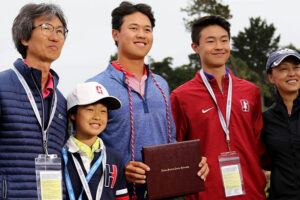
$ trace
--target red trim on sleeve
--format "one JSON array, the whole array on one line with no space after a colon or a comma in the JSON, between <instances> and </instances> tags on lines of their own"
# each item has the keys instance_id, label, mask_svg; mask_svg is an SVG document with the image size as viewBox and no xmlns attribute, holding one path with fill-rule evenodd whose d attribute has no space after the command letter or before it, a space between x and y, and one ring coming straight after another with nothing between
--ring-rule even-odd
<instances>
[{"instance_id":1,"label":"red trim on sleeve","mask_svg":"<svg viewBox=\"0 0 300 200\"><path fill-rule=\"evenodd\" d=\"M126 196L118 197L115 198L115 200L129 200L129 195Z\"/></svg>"}]
</instances>

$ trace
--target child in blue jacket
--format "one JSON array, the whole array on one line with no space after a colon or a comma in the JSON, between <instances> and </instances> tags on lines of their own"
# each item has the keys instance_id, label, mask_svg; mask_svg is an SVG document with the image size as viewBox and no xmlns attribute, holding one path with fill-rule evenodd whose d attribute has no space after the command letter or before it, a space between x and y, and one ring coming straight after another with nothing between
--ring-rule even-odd
<instances>
[{"instance_id":1,"label":"child in blue jacket","mask_svg":"<svg viewBox=\"0 0 300 200\"><path fill-rule=\"evenodd\" d=\"M67 141L62 151L65 165L65 178L68 194L68 198L72 200L78 199L99 200L108 200L112 199L121 200L129 200L124 171L124 165L119 154L113 150L105 147L104 142L97 136L106 128L109 110L117 109L121 107L121 103L116 97L110 96L105 88L100 83L93 82L78 84L67 98L67 106L69 117L72 121L75 132Z\"/></svg>"}]
</instances>

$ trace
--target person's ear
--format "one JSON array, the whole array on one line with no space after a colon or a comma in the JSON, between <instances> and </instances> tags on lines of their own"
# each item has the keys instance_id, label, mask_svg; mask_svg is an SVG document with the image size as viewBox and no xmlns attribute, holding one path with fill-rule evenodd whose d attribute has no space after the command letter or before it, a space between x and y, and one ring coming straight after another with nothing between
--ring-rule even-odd
<instances>
[{"instance_id":1,"label":"person's ear","mask_svg":"<svg viewBox=\"0 0 300 200\"><path fill-rule=\"evenodd\" d=\"M23 46L27 47L28 45L28 41L26 41L25 38L24 40L22 36L21 42Z\"/></svg>"},{"instance_id":2,"label":"person's ear","mask_svg":"<svg viewBox=\"0 0 300 200\"><path fill-rule=\"evenodd\" d=\"M115 29L112 29L112 37L116 43L117 42L119 41L119 37L120 31Z\"/></svg>"},{"instance_id":3,"label":"person's ear","mask_svg":"<svg viewBox=\"0 0 300 200\"><path fill-rule=\"evenodd\" d=\"M273 73L269 73L267 74L269 82L272 84L274 84L274 78L272 74Z\"/></svg>"},{"instance_id":4,"label":"person's ear","mask_svg":"<svg viewBox=\"0 0 300 200\"><path fill-rule=\"evenodd\" d=\"M69 116L71 120L75 121L76 119L76 115L74 114L70 114Z\"/></svg>"},{"instance_id":5,"label":"person's ear","mask_svg":"<svg viewBox=\"0 0 300 200\"><path fill-rule=\"evenodd\" d=\"M198 49L199 45L198 45L193 42L192 44L191 42L191 46L195 53L199 54L199 50Z\"/></svg>"}]
</instances>

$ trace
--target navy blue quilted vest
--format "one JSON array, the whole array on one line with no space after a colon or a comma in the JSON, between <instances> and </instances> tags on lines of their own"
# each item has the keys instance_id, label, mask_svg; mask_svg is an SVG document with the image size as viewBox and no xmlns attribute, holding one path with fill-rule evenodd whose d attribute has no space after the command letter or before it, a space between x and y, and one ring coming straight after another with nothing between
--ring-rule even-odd
<instances>
[{"instance_id":1,"label":"navy blue quilted vest","mask_svg":"<svg viewBox=\"0 0 300 200\"><path fill-rule=\"evenodd\" d=\"M22 86L15 73L10 69L0 73L0 199L19 200L30 200L37 199L36 182L34 159L40 154L44 153L42 142L42 135L41 130L25 91ZM54 88L57 94L58 102L54 117L48 132L48 148L49 154L58 154L61 158L61 149L67 137L67 126L66 101L62 94L57 90L58 76L52 69L51 71L54 81ZM20 58L14 64L17 69L22 75L31 89L41 116L43 117L42 108L45 103L40 94L41 88L41 71L27 66ZM51 101L46 105L51 106Z\"/></svg>"}]
</instances>

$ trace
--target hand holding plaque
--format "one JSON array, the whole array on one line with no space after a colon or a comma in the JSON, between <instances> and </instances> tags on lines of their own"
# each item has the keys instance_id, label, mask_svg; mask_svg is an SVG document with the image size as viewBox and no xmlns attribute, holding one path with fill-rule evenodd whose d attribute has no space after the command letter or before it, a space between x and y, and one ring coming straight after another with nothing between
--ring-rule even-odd
<instances>
[{"instance_id":1,"label":"hand holding plaque","mask_svg":"<svg viewBox=\"0 0 300 200\"><path fill-rule=\"evenodd\" d=\"M153 146L143 147L143 157L144 163L150 167L150 171L146 173L147 181L148 199L157 199L183 195L192 193L196 193L200 191L204 190L204 181L196 174L199 170L199 164L201 160L200 144L200 140L192 140L188 141L169 144L159 145Z\"/></svg>"}]
</instances>

